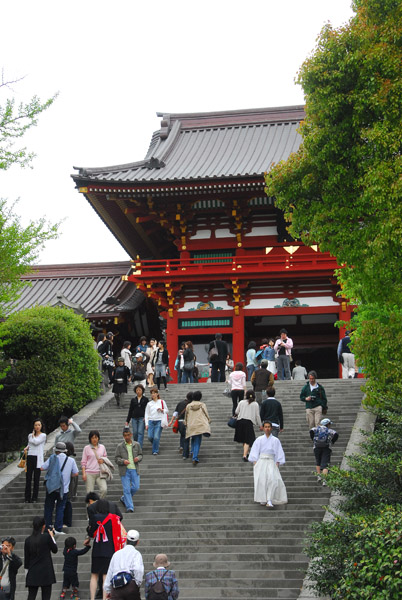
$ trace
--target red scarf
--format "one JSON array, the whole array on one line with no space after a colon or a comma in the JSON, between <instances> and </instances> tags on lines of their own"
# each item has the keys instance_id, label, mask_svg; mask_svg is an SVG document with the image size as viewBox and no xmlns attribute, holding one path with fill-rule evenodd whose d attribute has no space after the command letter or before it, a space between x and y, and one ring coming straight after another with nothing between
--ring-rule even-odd
<instances>
[{"instance_id":1,"label":"red scarf","mask_svg":"<svg viewBox=\"0 0 402 600\"><path fill-rule=\"evenodd\" d=\"M115 551L120 550L124 545L125 540L124 535L120 521L120 517L117 515L109 513L103 522L98 521L98 527L94 533L93 537L94 537L96 542L107 542L108 539L104 525L110 520L112 523L112 534L114 547ZM101 537L103 538L101 541Z\"/></svg>"}]
</instances>

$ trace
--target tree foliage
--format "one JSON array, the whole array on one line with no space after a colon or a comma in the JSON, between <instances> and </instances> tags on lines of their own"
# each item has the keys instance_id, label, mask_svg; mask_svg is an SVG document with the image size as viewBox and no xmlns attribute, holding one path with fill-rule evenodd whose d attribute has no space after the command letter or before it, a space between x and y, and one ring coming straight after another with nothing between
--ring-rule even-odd
<instances>
[{"instance_id":1,"label":"tree foliage","mask_svg":"<svg viewBox=\"0 0 402 600\"><path fill-rule=\"evenodd\" d=\"M328 25L322 31L315 52L304 62L297 79L303 87L306 99L306 117L300 128L303 141L298 152L292 155L288 161L276 165L266 177L267 194L275 196L277 206L283 210L290 223L290 232L308 244L318 243L321 250L331 252L342 267L338 273L343 293L360 311L355 325L358 329L367 318L378 312L379 330L391 319L396 325L402 306L402 279L400 267L402 256L402 6L401 0L355 0L356 15L348 24L337 30ZM378 361L378 351L369 356L368 348L374 350L368 339L370 328L361 327L355 350L361 363L374 380L370 391L374 397L380 389L376 382L381 379L381 371L385 368L385 377L389 377L388 366ZM402 345L395 358L400 365L402 361ZM402 326L398 325L396 335L402 334Z\"/></svg>"},{"instance_id":2,"label":"tree foliage","mask_svg":"<svg viewBox=\"0 0 402 600\"><path fill-rule=\"evenodd\" d=\"M4 315L5 309L10 310L17 299L19 291L26 283L21 280L22 276L32 271L32 266L37 259L40 251L48 240L58 237L58 225L51 225L44 219L40 219L36 222L31 221L26 227L22 225L20 217L14 211L15 203L8 207L5 200L0 200L0 317Z\"/></svg>"},{"instance_id":3,"label":"tree foliage","mask_svg":"<svg viewBox=\"0 0 402 600\"><path fill-rule=\"evenodd\" d=\"M50 107L57 95L42 103L37 96L33 96L28 103L21 103L17 106L14 98L6 98L4 104L0 104L0 168L5 170L16 164L23 167L30 165L31 161L35 157L34 153L28 151L26 147L14 148L17 141L24 136L29 129L37 125L39 115ZM19 81L6 81L2 72L2 79L0 85L0 91L10 90L13 84Z\"/></svg>"},{"instance_id":4,"label":"tree foliage","mask_svg":"<svg viewBox=\"0 0 402 600\"><path fill-rule=\"evenodd\" d=\"M356 0L353 4L356 14L345 26L336 30L328 24L322 31L315 50L302 66L298 78L306 96L306 117L300 128L303 140L299 150L286 161L274 166L266 177L266 190L288 219L290 233L308 245L317 244L337 258L340 267L337 274L343 295L357 306L357 314L353 319L353 349L368 378L365 401L378 415L379 423L375 432L363 445L362 454L349 459L350 470L332 469L327 478L329 486L343 496L336 519L314 525L307 552L312 559L308 573L315 591L335 599L396 599L402 597L401 544L402 446L402 381L401 377L402 349L402 141L402 0Z\"/></svg>"},{"instance_id":5,"label":"tree foliage","mask_svg":"<svg viewBox=\"0 0 402 600\"><path fill-rule=\"evenodd\" d=\"M89 325L84 318L65 308L37 306L11 315L6 321L0 324L0 338L3 348L4 362L12 361L12 365L2 382L4 386L0 393L1 408L7 413L32 416L39 415L45 419L67 412L73 414L99 395L100 376L98 365L98 355L94 347Z\"/></svg>"}]
</instances>

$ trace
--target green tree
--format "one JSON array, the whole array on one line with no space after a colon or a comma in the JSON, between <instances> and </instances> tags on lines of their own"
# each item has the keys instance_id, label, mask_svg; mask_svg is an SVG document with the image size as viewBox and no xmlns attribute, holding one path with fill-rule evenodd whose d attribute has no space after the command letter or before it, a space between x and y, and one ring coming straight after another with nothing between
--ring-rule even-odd
<instances>
[{"instance_id":1,"label":"green tree","mask_svg":"<svg viewBox=\"0 0 402 600\"><path fill-rule=\"evenodd\" d=\"M98 355L95 349L88 322L81 316L75 314L72 310L64 308L37 306L11 315L7 320L0 324L0 340L3 346L3 358L6 363L12 361L12 365L2 382L4 386L0 393L1 410L8 414L33 417L39 415L46 420L66 412L73 413L98 396L100 387L100 374L98 366Z\"/></svg>"},{"instance_id":2,"label":"green tree","mask_svg":"<svg viewBox=\"0 0 402 600\"><path fill-rule=\"evenodd\" d=\"M18 293L26 283L21 280L22 276L32 271L32 266L36 261L40 251L48 240L58 238L58 225L52 225L41 219L36 222L30 222L27 226L23 226L19 217L14 210L15 205L7 206L6 200L0 200L0 317L4 316L6 309L10 310L18 298Z\"/></svg>"},{"instance_id":3,"label":"green tree","mask_svg":"<svg viewBox=\"0 0 402 600\"><path fill-rule=\"evenodd\" d=\"M10 310L18 297L18 293L26 283L21 280L22 276L30 272L38 257L40 251L48 240L57 238L59 224L54 225L50 224L44 219L40 219L36 222L31 221L27 226L23 226L19 216L14 212L15 204L7 205L6 200L0 198L0 318L4 317L5 307ZM0 170L6 170L15 164L24 167L29 165L35 155L24 147L15 147L16 143L22 138L29 129L37 125L38 117L41 113L51 106L55 99L56 95L43 103L35 96L27 103L22 103L16 108L15 98L7 98L4 103L0 104ZM13 84L18 83L19 80L9 82L4 80L4 73L2 73L0 92L10 91Z\"/></svg>"},{"instance_id":4,"label":"green tree","mask_svg":"<svg viewBox=\"0 0 402 600\"><path fill-rule=\"evenodd\" d=\"M316 50L304 63L298 75L298 83L303 86L306 99L306 117L300 128L303 141L298 151L287 161L277 165L266 175L266 190L289 220L291 233L309 245L318 243L321 250L328 251L338 259L341 268L338 275L343 292L358 309L355 352L371 377L368 400L374 404L385 379L398 394L393 399L401 409L402 386L396 379L393 365L379 360L392 335L402 335L402 279L400 267L402 256L402 4L400 0L356 0L353 4L356 14L346 26L336 30L328 24L321 33ZM391 359L400 366L402 362L402 345ZM376 328L377 350L368 338ZM367 328L363 324L367 321L372 323Z\"/></svg>"},{"instance_id":5,"label":"green tree","mask_svg":"<svg viewBox=\"0 0 402 600\"><path fill-rule=\"evenodd\" d=\"M35 154L28 151L26 147L14 148L17 141L24 136L29 129L37 125L39 115L50 107L57 96L57 94L43 103L34 95L28 103L20 103L17 107L14 98L6 98L4 103L0 105L0 169L7 169L16 163L22 167L29 166ZM4 72L2 72L2 79L0 85L0 92L11 89L11 86L21 80L7 81L4 78Z\"/></svg>"}]
</instances>

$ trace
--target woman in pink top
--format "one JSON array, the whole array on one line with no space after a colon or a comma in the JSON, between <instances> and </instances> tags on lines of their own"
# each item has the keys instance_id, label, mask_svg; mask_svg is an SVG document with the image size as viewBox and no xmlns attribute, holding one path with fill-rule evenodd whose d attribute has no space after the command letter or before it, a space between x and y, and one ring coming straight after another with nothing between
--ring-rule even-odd
<instances>
[{"instance_id":1,"label":"woman in pink top","mask_svg":"<svg viewBox=\"0 0 402 600\"><path fill-rule=\"evenodd\" d=\"M244 400L244 394L246 390L246 377L243 364L239 362L235 364L235 369L229 376L229 382L231 386L231 395L232 399L233 407L232 415L234 415L239 401Z\"/></svg>"},{"instance_id":2,"label":"woman in pink top","mask_svg":"<svg viewBox=\"0 0 402 600\"><path fill-rule=\"evenodd\" d=\"M84 447L81 461L82 471L82 476L83 480L86 484L86 493L93 492L95 487L95 483L97 484L101 498L105 497L107 493L107 480L100 477L100 466L103 462L103 457L107 456L105 447L101 444L99 444L100 434L96 429L89 432L89 444Z\"/></svg>"}]
</instances>

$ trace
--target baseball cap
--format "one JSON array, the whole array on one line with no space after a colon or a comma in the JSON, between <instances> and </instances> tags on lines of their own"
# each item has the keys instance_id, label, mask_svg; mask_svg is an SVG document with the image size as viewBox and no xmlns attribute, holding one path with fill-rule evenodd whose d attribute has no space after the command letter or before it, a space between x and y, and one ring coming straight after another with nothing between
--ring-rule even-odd
<instances>
[{"instance_id":1,"label":"baseball cap","mask_svg":"<svg viewBox=\"0 0 402 600\"><path fill-rule=\"evenodd\" d=\"M140 537L140 536L139 532L136 530L129 530L127 533L127 541L134 542L138 541Z\"/></svg>"},{"instance_id":2,"label":"baseball cap","mask_svg":"<svg viewBox=\"0 0 402 600\"><path fill-rule=\"evenodd\" d=\"M331 423L330 419L326 418L325 418L321 420L320 425L326 426L327 425L331 424Z\"/></svg>"}]
</instances>

